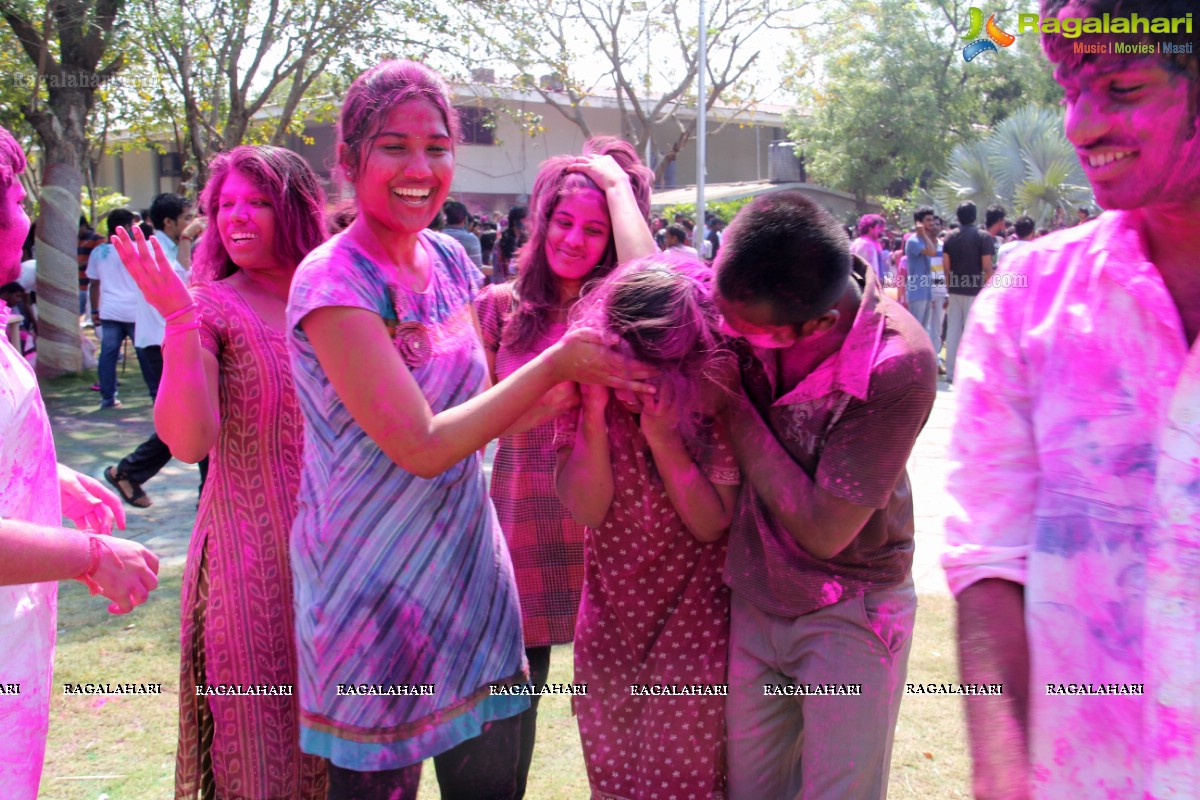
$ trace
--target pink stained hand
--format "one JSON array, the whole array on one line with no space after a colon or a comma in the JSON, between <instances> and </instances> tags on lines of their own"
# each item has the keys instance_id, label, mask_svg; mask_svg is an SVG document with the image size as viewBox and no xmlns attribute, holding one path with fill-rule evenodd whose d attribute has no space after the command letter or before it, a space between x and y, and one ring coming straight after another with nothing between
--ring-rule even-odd
<instances>
[{"instance_id":1,"label":"pink stained hand","mask_svg":"<svg viewBox=\"0 0 1200 800\"><path fill-rule=\"evenodd\" d=\"M580 389L582 397L582 405L584 413L596 416L603 417L610 398L611 392L607 386L593 384L580 384Z\"/></svg>"},{"instance_id":2,"label":"pink stained hand","mask_svg":"<svg viewBox=\"0 0 1200 800\"><path fill-rule=\"evenodd\" d=\"M78 529L92 531L99 534L109 534L114 526L124 531L126 523L125 511L119 498L96 480L59 463L58 468L58 479L62 512Z\"/></svg>"},{"instance_id":3,"label":"pink stained hand","mask_svg":"<svg viewBox=\"0 0 1200 800\"><path fill-rule=\"evenodd\" d=\"M569 332L547 352L561 380L574 381L581 384L600 384L613 388L619 388L648 393L653 393L656 388L646 380L657 375L657 370L652 367L620 353L614 349L620 340L614 333L603 334L588 328L579 328Z\"/></svg>"},{"instance_id":4,"label":"pink stained hand","mask_svg":"<svg viewBox=\"0 0 1200 800\"><path fill-rule=\"evenodd\" d=\"M680 401L665 384L663 389L657 394L643 394L640 418L640 427L649 442L661 441L677 432L685 412Z\"/></svg>"},{"instance_id":5,"label":"pink stained hand","mask_svg":"<svg viewBox=\"0 0 1200 800\"><path fill-rule=\"evenodd\" d=\"M605 191L629 182L629 175L612 156L608 155L577 156L568 168L569 171L583 173L593 180L601 190Z\"/></svg>"},{"instance_id":6,"label":"pink stained hand","mask_svg":"<svg viewBox=\"0 0 1200 800\"><path fill-rule=\"evenodd\" d=\"M124 265L150 305L162 315L166 317L192 304L192 298L185 284L175 272L157 239L153 238L148 242L139 228L135 228L132 236L122 227L112 236L112 242Z\"/></svg>"},{"instance_id":7,"label":"pink stained hand","mask_svg":"<svg viewBox=\"0 0 1200 800\"><path fill-rule=\"evenodd\" d=\"M96 537L101 547L100 559L93 573L83 579L93 595L100 594L113 601L107 609L113 614L125 614L146 601L150 592L157 588L158 580L159 560L152 552L139 543L115 537Z\"/></svg>"}]
</instances>

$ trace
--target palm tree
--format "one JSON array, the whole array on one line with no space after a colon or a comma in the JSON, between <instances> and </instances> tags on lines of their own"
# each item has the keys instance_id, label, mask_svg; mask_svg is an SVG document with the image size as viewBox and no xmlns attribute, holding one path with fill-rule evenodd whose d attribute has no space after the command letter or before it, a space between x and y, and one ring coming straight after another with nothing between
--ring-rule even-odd
<instances>
[{"instance_id":1,"label":"palm tree","mask_svg":"<svg viewBox=\"0 0 1200 800\"><path fill-rule=\"evenodd\" d=\"M1062 113L1044 107L1025 106L1006 118L985 139L956 146L950 158L948 174L935 183L934 195L944 209L952 209L965 200L973 200L981 209L996 202L1006 207L1011 217L1028 214L1040 225L1049 223L1058 208L1068 213L1072 208L1095 203L1073 147L1064 137Z\"/></svg>"}]
</instances>

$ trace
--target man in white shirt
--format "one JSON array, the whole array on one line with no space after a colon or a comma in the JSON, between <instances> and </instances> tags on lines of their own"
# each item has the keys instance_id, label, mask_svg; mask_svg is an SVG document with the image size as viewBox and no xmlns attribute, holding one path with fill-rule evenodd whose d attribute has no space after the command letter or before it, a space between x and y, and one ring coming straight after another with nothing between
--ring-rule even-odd
<instances>
[{"instance_id":1,"label":"man in white shirt","mask_svg":"<svg viewBox=\"0 0 1200 800\"><path fill-rule=\"evenodd\" d=\"M665 238L666 250L683 252L698 257L698 251L693 247L687 245L688 231L682 224L675 223L668 226L665 230Z\"/></svg>"},{"instance_id":2,"label":"man in white shirt","mask_svg":"<svg viewBox=\"0 0 1200 800\"><path fill-rule=\"evenodd\" d=\"M997 253L997 265L1002 264L1007 257L1011 257L1017 251L1027 246L1034 240L1036 225L1031 217L1023 215L1017 218L1014 226L1017 239L1000 246Z\"/></svg>"},{"instance_id":3,"label":"man in white shirt","mask_svg":"<svg viewBox=\"0 0 1200 800\"><path fill-rule=\"evenodd\" d=\"M202 221L196 219L192 204L179 194L166 193L155 196L150 209L150 216L155 229L154 234L173 268L183 281L188 282L192 240L204 229ZM156 475L172 458L169 447L155 433L116 465L106 468L104 475L126 502L143 509L153 504L140 485ZM156 397L163 370L161 345L165 331L165 321L139 292L134 333L134 340L141 369L152 400ZM207 458L200 465L202 487L207 470Z\"/></svg>"},{"instance_id":4,"label":"man in white shirt","mask_svg":"<svg viewBox=\"0 0 1200 800\"><path fill-rule=\"evenodd\" d=\"M141 293L133 279L125 268L112 244L106 241L91 251L86 274L90 281L89 288L93 323L101 335L101 348L98 367L102 409L118 407L116 368L119 352L126 338L134 339L136 315ZM133 213L125 209L116 209L107 216L107 228L110 238L119 227L130 231L133 224Z\"/></svg>"}]
</instances>

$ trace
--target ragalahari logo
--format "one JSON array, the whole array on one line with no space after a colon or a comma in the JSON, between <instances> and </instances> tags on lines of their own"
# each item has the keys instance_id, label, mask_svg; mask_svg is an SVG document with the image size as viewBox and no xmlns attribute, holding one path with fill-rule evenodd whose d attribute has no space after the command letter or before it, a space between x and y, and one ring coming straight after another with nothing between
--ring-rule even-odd
<instances>
[{"instance_id":1,"label":"ragalahari logo","mask_svg":"<svg viewBox=\"0 0 1200 800\"><path fill-rule=\"evenodd\" d=\"M969 14L969 29L963 39L970 42L963 50L963 56L965 61L969 62L977 56L985 52L998 50L997 45L1001 47L1008 47L1015 42L1016 37L1000 29L995 20L995 14L990 15L985 24L982 10L971 6ZM978 39L981 32L986 32L988 39Z\"/></svg>"}]
</instances>

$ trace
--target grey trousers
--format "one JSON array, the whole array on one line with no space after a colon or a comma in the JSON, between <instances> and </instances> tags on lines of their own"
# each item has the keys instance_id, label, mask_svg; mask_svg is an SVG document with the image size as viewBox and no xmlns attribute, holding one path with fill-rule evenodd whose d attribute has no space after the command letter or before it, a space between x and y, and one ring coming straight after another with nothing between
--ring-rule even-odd
<instances>
[{"instance_id":1,"label":"grey trousers","mask_svg":"<svg viewBox=\"0 0 1200 800\"><path fill-rule=\"evenodd\" d=\"M947 353L946 359L947 379L953 381L955 374L955 368L957 355L971 306L977 297L971 295L950 294L947 315L946 345Z\"/></svg>"},{"instance_id":2,"label":"grey trousers","mask_svg":"<svg viewBox=\"0 0 1200 800\"><path fill-rule=\"evenodd\" d=\"M904 688L917 600L911 576L900 585L843 601L796 618L780 617L761 610L733 593L727 701L728 800L885 800L895 727ZM806 685L860 686L860 696L767 696L769 686Z\"/></svg>"}]
</instances>

